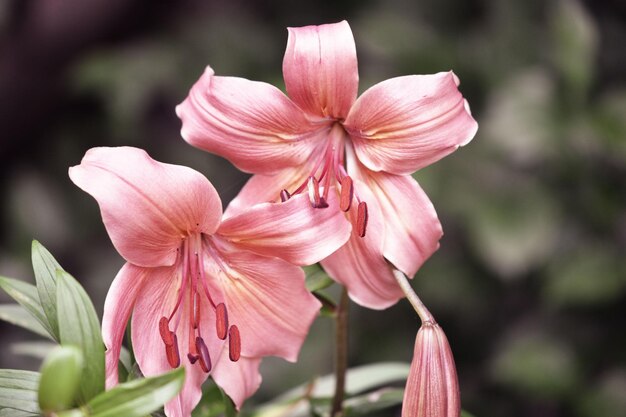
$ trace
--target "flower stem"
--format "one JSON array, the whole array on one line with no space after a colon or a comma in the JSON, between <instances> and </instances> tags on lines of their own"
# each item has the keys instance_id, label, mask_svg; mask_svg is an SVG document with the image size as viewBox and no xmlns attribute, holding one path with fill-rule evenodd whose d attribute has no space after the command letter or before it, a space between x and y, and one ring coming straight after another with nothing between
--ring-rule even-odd
<instances>
[{"instance_id":1,"label":"flower stem","mask_svg":"<svg viewBox=\"0 0 626 417\"><path fill-rule=\"evenodd\" d=\"M436 323L435 319L415 292L412 288L405 274L398 270L394 268L393 270L393 274L402 290L418 315L423 323L430 323L434 324Z\"/></svg>"},{"instance_id":2,"label":"flower stem","mask_svg":"<svg viewBox=\"0 0 626 417\"><path fill-rule=\"evenodd\" d=\"M335 365L335 377L336 383L334 396L330 416L335 417L341 416L343 412L342 406L345 394L345 383L347 367L348 343L348 315L349 299L345 286L342 291L341 297L336 314L336 342Z\"/></svg>"}]
</instances>

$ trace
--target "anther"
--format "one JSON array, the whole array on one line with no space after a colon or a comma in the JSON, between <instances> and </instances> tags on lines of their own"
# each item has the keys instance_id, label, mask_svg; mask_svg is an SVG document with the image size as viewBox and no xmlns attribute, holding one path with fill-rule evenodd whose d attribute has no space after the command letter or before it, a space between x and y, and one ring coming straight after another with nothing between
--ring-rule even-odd
<instances>
[{"instance_id":1,"label":"anther","mask_svg":"<svg viewBox=\"0 0 626 417\"><path fill-rule=\"evenodd\" d=\"M201 337L196 337L196 348L199 354L199 363L203 371L207 373L211 371L212 365L208 349L204 341Z\"/></svg>"},{"instance_id":2,"label":"anther","mask_svg":"<svg viewBox=\"0 0 626 417\"><path fill-rule=\"evenodd\" d=\"M190 353L188 353L187 356L189 360L189 361L192 365L196 363L196 362L200 357L199 355L195 355Z\"/></svg>"},{"instance_id":3,"label":"anther","mask_svg":"<svg viewBox=\"0 0 626 417\"><path fill-rule=\"evenodd\" d=\"M320 197L320 201L317 206L316 208L328 208L329 206L329 205L324 197L322 197L324 196Z\"/></svg>"},{"instance_id":4,"label":"anther","mask_svg":"<svg viewBox=\"0 0 626 417\"><path fill-rule=\"evenodd\" d=\"M280 197L282 202L285 202L290 199L291 196L289 192L285 189L283 189L280 193Z\"/></svg>"},{"instance_id":5,"label":"anther","mask_svg":"<svg viewBox=\"0 0 626 417\"><path fill-rule=\"evenodd\" d=\"M222 340L226 339L228 331L228 315L226 307L224 303L219 303L216 308L216 330L218 338Z\"/></svg>"},{"instance_id":6,"label":"anther","mask_svg":"<svg viewBox=\"0 0 626 417\"><path fill-rule=\"evenodd\" d=\"M232 325L229 330L229 357L231 361L235 362L239 360L241 352L241 343L240 334L238 329L236 325Z\"/></svg>"},{"instance_id":7,"label":"anther","mask_svg":"<svg viewBox=\"0 0 626 417\"><path fill-rule=\"evenodd\" d=\"M367 206L366 202L360 202L358 206L357 217L357 224L356 226L358 235L361 237L364 237L366 233L366 229L368 220L368 213Z\"/></svg>"},{"instance_id":8,"label":"anther","mask_svg":"<svg viewBox=\"0 0 626 417\"><path fill-rule=\"evenodd\" d=\"M166 355L169 365L173 368L177 368L180 364L180 359L177 340L177 337L175 333L171 333L171 337L173 338L173 343L165 346L166 351Z\"/></svg>"},{"instance_id":9,"label":"anther","mask_svg":"<svg viewBox=\"0 0 626 417\"><path fill-rule=\"evenodd\" d=\"M313 208L318 208L320 203L319 184L317 180L314 176L310 176L307 183L310 202Z\"/></svg>"},{"instance_id":10,"label":"anther","mask_svg":"<svg viewBox=\"0 0 626 417\"><path fill-rule=\"evenodd\" d=\"M171 335L172 333L169 328L169 322L167 318L166 317L162 317L159 321L159 332L162 339L166 346L172 346L174 342L174 340Z\"/></svg>"},{"instance_id":11,"label":"anther","mask_svg":"<svg viewBox=\"0 0 626 417\"><path fill-rule=\"evenodd\" d=\"M353 197L353 182L350 176L346 176L341 182L340 208L340 209L345 212L349 211Z\"/></svg>"}]
</instances>

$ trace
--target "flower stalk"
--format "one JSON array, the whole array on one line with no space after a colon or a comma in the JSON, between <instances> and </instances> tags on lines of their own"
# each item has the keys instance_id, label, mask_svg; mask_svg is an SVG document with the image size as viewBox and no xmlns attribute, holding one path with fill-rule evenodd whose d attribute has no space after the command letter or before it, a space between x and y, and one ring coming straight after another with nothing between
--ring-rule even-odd
<instances>
[{"instance_id":1,"label":"flower stalk","mask_svg":"<svg viewBox=\"0 0 626 417\"><path fill-rule=\"evenodd\" d=\"M433 316L429 311L421 300L412 288L405 274L398 270L394 268L393 270L393 274L400 287L404 293L418 315L424 324L429 323L435 324L436 322Z\"/></svg>"},{"instance_id":2,"label":"flower stalk","mask_svg":"<svg viewBox=\"0 0 626 417\"><path fill-rule=\"evenodd\" d=\"M347 289L343 287L340 302L337 309L336 316L336 342L335 365L335 379L336 383L331 412L331 417L337 417L342 415L343 411L342 407L345 394L345 383L348 364L348 317L349 299Z\"/></svg>"}]
</instances>

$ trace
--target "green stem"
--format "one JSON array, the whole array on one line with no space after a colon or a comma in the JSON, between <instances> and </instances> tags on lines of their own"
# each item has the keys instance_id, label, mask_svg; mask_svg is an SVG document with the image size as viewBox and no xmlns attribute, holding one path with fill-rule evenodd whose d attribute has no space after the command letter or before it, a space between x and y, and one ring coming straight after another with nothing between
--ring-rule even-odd
<instances>
[{"instance_id":1,"label":"green stem","mask_svg":"<svg viewBox=\"0 0 626 417\"><path fill-rule=\"evenodd\" d=\"M418 315L423 323L430 323L434 324L436 323L435 319L415 292L412 288L405 274L398 270L394 268L393 270L393 274L402 290Z\"/></svg>"},{"instance_id":2,"label":"green stem","mask_svg":"<svg viewBox=\"0 0 626 417\"><path fill-rule=\"evenodd\" d=\"M336 384L330 417L337 417L343 415L343 409L342 407L345 394L345 382L348 363L348 314L349 300L347 291L344 286L342 292L340 302L337 307L336 318L336 343L335 366L335 376Z\"/></svg>"}]
</instances>

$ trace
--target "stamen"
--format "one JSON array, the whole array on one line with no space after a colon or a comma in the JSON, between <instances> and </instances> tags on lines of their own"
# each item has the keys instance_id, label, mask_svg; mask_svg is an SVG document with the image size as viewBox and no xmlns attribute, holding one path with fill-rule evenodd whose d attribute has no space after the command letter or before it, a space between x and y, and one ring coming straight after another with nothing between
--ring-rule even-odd
<instances>
[{"instance_id":1,"label":"stamen","mask_svg":"<svg viewBox=\"0 0 626 417\"><path fill-rule=\"evenodd\" d=\"M196 290L193 295L193 302L194 306L193 313L193 328L196 329L198 328L200 320L200 301L198 292Z\"/></svg>"},{"instance_id":2,"label":"stamen","mask_svg":"<svg viewBox=\"0 0 626 417\"><path fill-rule=\"evenodd\" d=\"M224 303L217 304L216 313L216 330L218 338L222 340L226 339L228 331L228 315L226 307Z\"/></svg>"},{"instance_id":3,"label":"stamen","mask_svg":"<svg viewBox=\"0 0 626 417\"><path fill-rule=\"evenodd\" d=\"M357 232L360 237L364 237L366 233L367 222L368 220L368 213L367 206L366 202L363 201L358 204L357 219Z\"/></svg>"},{"instance_id":4,"label":"stamen","mask_svg":"<svg viewBox=\"0 0 626 417\"><path fill-rule=\"evenodd\" d=\"M324 197L320 197L320 202L319 202L317 207L315 208L328 208L329 206L329 205Z\"/></svg>"},{"instance_id":5,"label":"stamen","mask_svg":"<svg viewBox=\"0 0 626 417\"><path fill-rule=\"evenodd\" d=\"M180 359L176 334L172 332L171 335L173 339L173 343L165 346L166 351L166 355L169 365L173 368L177 368L180 364Z\"/></svg>"},{"instance_id":6,"label":"stamen","mask_svg":"<svg viewBox=\"0 0 626 417\"><path fill-rule=\"evenodd\" d=\"M341 210L345 212L349 211L353 197L353 182L350 176L346 176L341 182L340 208Z\"/></svg>"},{"instance_id":7,"label":"stamen","mask_svg":"<svg viewBox=\"0 0 626 417\"><path fill-rule=\"evenodd\" d=\"M235 362L239 360L241 352L241 343L240 334L238 329L236 325L231 325L229 332L229 357L231 361Z\"/></svg>"},{"instance_id":8,"label":"stamen","mask_svg":"<svg viewBox=\"0 0 626 417\"><path fill-rule=\"evenodd\" d=\"M162 317L159 322L159 329L160 335L162 339L166 346L172 346L174 342L174 340L171 335L172 333L169 328L169 322L167 318L166 317Z\"/></svg>"},{"instance_id":9,"label":"stamen","mask_svg":"<svg viewBox=\"0 0 626 417\"><path fill-rule=\"evenodd\" d=\"M280 193L280 197L282 202L285 202L290 199L291 196L289 192L285 189L283 189Z\"/></svg>"},{"instance_id":10,"label":"stamen","mask_svg":"<svg viewBox=\"0 0 626 417\"><path fill-rule=\"evenodd\" d=\"M317 180L314 176L310 176L307 183L308 187L309 196L310 202L313 208L319 207L320 199L319 188L319 184Z\"/></svg>"},{"instance_id":11,"label":"stamen","mask_svg":"<svg viewBox=\"0 0 626 417\"><path fill-rule=\"evenodd\" d=\"M196 347L199 353L199 363L204 372L208 373L212 369L212 365L208 349L204 341L201 337L196 337Z\"/></svg>"},{"instance_id":12,"label":"stamen","mask_svg":"<svg viewBox=\"0 0 626 417\"><path fill-rule=\"evenodd\" d=\"M190 353L188 353L187 356L189 360L189 361L192 365L196 363L196 362L200 357L199 355L195 355Z\"/></svg>"}]
</instances>

